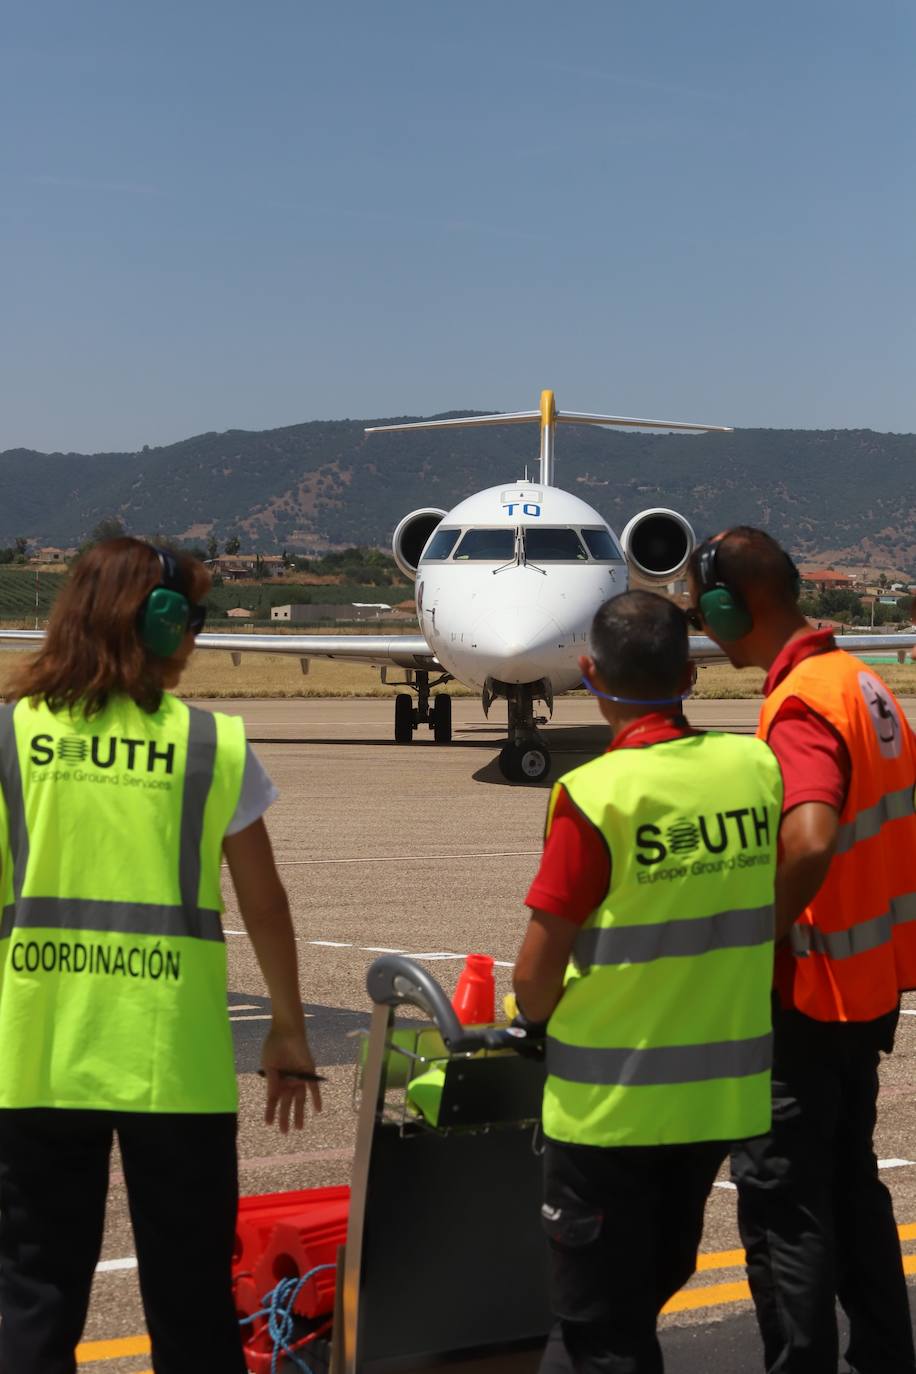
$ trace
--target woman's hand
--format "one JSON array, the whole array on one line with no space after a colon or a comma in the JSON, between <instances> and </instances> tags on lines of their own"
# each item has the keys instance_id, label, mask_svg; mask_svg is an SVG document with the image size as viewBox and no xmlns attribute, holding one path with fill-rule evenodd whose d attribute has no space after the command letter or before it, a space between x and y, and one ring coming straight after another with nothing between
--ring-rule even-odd
<instances>
[{"instance_id":1,"label":"woman's hand","mask_svg":"<svg viewBox=\"0 0 916 1374\"><path fill-rule=\"evenodd\" d=\"M265 1038L261 1058L261 1068L266 1078L267 1088L265 1123L270 1126L277 1120L280 1132L285 1135L289 1131L291 1111L294 1127L299 1130L304 1127L306 1090L310 1096L313 1110L320 1113L322 1106L319 1082L304 1082L284 1077L284 1072L302 1072L315 1073L315 1065L308 1043L304 1026L297 1030L289 1030L273 1025Z\"/></svg>"}]
</instances>

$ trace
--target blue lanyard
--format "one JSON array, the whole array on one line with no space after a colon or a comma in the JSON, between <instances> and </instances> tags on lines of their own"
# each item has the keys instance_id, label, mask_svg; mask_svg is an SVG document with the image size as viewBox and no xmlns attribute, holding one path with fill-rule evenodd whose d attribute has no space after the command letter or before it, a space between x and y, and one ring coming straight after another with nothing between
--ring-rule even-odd
<instances>
[{"instance_id":1,"label":"blue lanyard","mask_svg":"<svg viewBox=\"0 0 916 1374\"><path fill-rule=\"evenodd\" d=\"M649 700L625 697L609 694L601 691L596 688L583 676L581 680L586 689L594 696L619 704L646 706L647 708L679 705L692 695L692 689L672 698Z\"/></svg>"}]
</instances>

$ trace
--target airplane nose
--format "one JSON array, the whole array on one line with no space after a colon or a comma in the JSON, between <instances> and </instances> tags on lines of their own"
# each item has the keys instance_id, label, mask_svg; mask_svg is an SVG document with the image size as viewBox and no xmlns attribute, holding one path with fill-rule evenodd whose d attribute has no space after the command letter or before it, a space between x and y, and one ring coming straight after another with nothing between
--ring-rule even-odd
<instances>
[{"instance_id":1,"label":"airplane nose","mask_svg":"<svg viewBox=\"0 0 916 1374\"><path fill-rule=\"evenodd\" d=\"M537 607L517 606L503 609L497 614L491 613L483 617L474 630L474 646L479 656L494 660L489 669L491 675L504 682L529 682L549 674L564 646L564 632L556 619Z\"/></svg>"}]
</instances>

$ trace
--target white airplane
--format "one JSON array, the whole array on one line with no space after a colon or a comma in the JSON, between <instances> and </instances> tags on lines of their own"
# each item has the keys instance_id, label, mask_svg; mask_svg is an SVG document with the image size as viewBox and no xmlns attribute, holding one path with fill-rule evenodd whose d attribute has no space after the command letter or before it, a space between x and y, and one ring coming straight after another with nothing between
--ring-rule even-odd
<instances>
[{"instance_id":1,"label":"white airplane","mask_svg":"<svg viewBox=\"0 0 916 1374\"><path fill-rule=\"evenodd\" d=\"M401 571L416 582L416 601L421 634L404 636L201 634L196 641L199 649L228 651L237 665L244 651L298 656L305 673L312 657L379 666L383 683L407 689L395 697L394 738L408 745L421 725L430 729L437 744L451 741L451 697L434 689L454 680L480 691L485 715L496 698L507 700L508 740L499 757L500 770L511 781L538 782L548 774L551 758L538 728L551 717L555 696L579 684L578 657L585 652L592 618L603 601L627 589L630 568L660 586L682 575L696 540L686 517L663 507L634 514L618 539L601 515L578 497L554 485L554 448L557 423L677 430L730 432L728 427L560 411L550 390L542 392L539 410L373 427L369 433L540 422L540 467L537 480L513 478L468 497L450 511L423 507L403 516L393 535L393 554ZM914 636L843 636L844 648L905 651ZM692 636L691 656L697 663L723 659L722 651L708 637ZM0 631L0 643L10 647L43 637L39 631ZM536 715L537 703L543 703L548 715Z\"/></svg>"},{"instance_id":2,"label":"white airplane","mask_svg":"<svg viewBox=\"0 0 916 1374\"><path fill-rule=\"evenodd\" d=\"M354 635L316 636L245 636L244 649L298 654L306 663L310 657L338 658L381 666L383 683L409 689L395 697L394 738L408 745L421 724L430 728L437 744L452 738L451 697L433 690L453 680L480 691L485 715L496 698L507 701L509 739L499 756L500 770L511 781L539 782L550 771L550 755L537 729L552 716L554 697L581 682L577 659L586 649L590 626L599 605L628 586L628 563L651 581L666 584L682 573L696 540L689 522L676 512L657 507L632 517L619 540L602 516L578 497L554 485L554 451L557 423L729 432L726 427L560 411L550 390L542 392L538 410L368 428L366 434L540 422L540 470L536 482L525 476L476 493L452 509L422 508L403 516L393 535L393 554L401 572L416 582L416 603L422 635L389 638ZM201 635L197 646L239 653L240 641L234 636ZM391 669L403 669L403 681L392 681ZM534 714L538 702L545 704L547 716ZM709 640L710 657L722 654Z\"/></svg>"}]
</instances>

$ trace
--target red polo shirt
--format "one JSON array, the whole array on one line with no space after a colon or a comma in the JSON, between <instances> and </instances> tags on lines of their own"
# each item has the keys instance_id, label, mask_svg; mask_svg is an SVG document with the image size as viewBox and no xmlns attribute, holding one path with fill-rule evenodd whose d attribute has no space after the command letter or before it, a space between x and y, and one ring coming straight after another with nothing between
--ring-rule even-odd
<instances>
[{"instance_id":1,"label":"red polo shirt","mask_svg":"<svg viewBox=\"0 0 916 1374\"><path fill-rule=\"evenodd\" d=\"M846 744L832 726L798 698L789 697L783 704L771 728L768 741L780 764L784 786L783 814L805 802L825 802L840 812L845 802L851 771L850 757ZM811 656L837 649L837 645L830 629L811 632L789 642L781 651L771 666L764 684L764 695L768 696L800 662Z\"/></svg>"},{"instance_id":2,"label":"red polo shirt","mask_svg":"<svg viewBox=\"0 0 916 1374\"><path fill-rule=\"evenodd\" d=\"M610 857L603 837L575 806L565 789L561 785L545 843L539 869L526 897L526 905L581 925L605 898L611 882ZM696 733L680 712L651 712L632 722L617 735L606 752L629 748L642 748Z\"/></svg>"}]
</instances>

